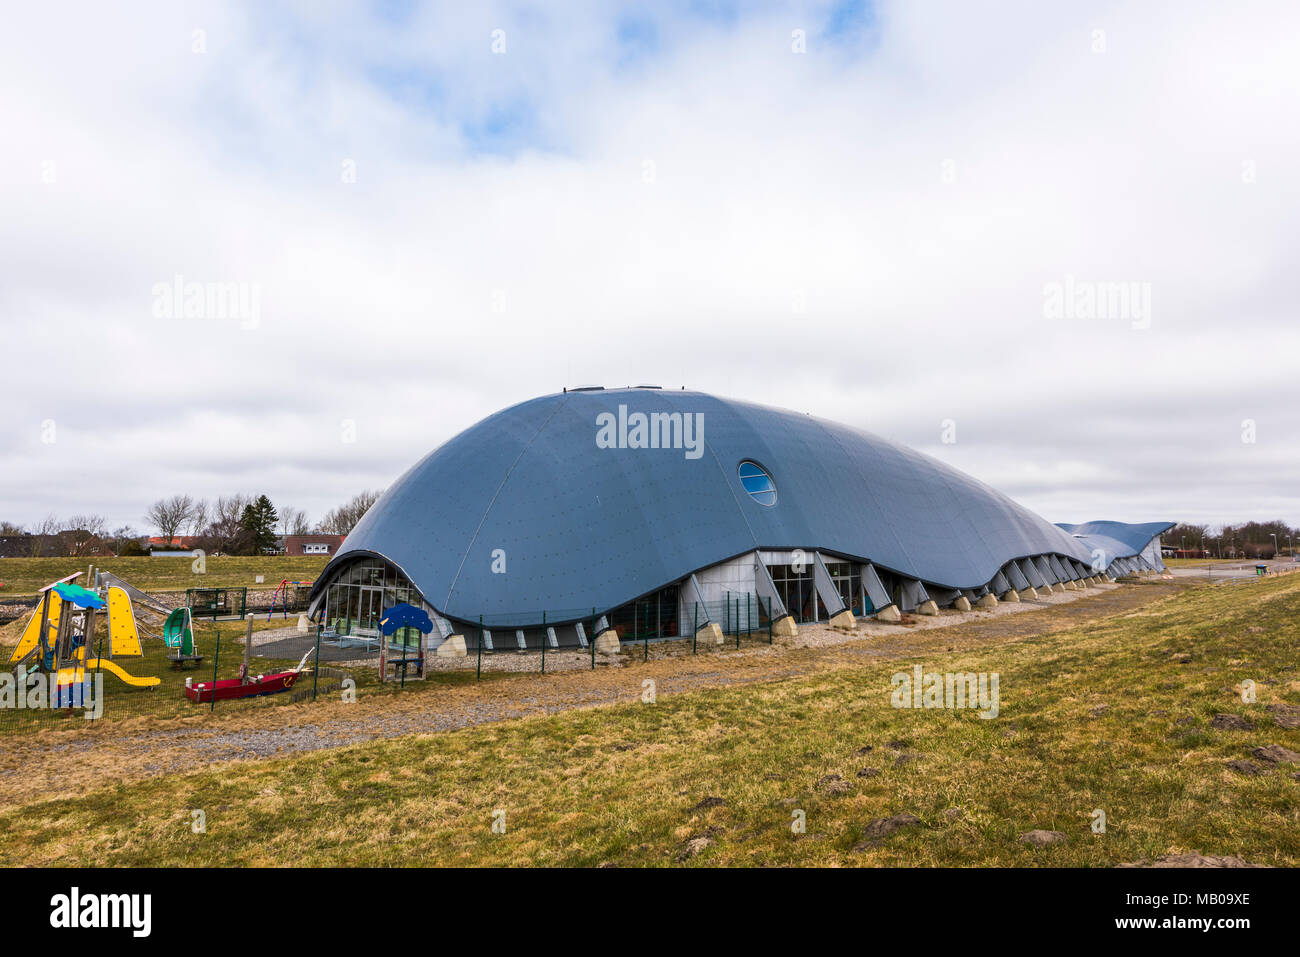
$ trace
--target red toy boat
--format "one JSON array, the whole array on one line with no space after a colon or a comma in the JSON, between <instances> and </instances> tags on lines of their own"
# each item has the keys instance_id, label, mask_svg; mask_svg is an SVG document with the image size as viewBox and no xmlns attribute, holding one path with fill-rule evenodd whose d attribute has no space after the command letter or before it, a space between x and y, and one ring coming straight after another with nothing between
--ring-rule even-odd
<instances>
[{"instance_id":1,"label":"red toy boat","mask_svg":"<svg viewBox=\"0 0 1300 957\"><path fill-rule=\"evenodd\" d=\"M267 675L245 681L238 679L225 679L212 682L199 683L185 687L184 692L189 699L197 703L212 702L214 694L217 701L270 695L290 691L299 676L300 672L295 670Z\"/></svg>"}]
</instances>

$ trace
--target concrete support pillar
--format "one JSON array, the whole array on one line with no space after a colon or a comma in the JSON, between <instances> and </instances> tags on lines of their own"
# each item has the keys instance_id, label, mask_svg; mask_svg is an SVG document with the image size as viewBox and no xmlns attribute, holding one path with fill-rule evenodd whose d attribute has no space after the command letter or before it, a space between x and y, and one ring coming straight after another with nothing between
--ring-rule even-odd
<instances>
[{"instance_id":1,"label":"concrete support pillar","mask_svg":"<svg viewBox=\"0 0 1300 957\"><path fill-rule=\"evenodd\" d=\"M996 607L999 602L999 598L990 592L979 599L976 603L976 607L983 609L990 609ZM1018 602L1019 599L1014 590L1009 590L1007 594L1015 596L1013 600Z\"/></svg>"},{"instance_id":2,"label":"concrete support pillar","mask_svg":"<svg viewBox=\"0 0 1300 957\"><path fill-rule=\"evenodd\" d=\"M917 615L936 616L939 612L937 604L932 600L928 600L918 605L915 611Z\"/></svg>"},{"instance_id":3,"label":"concrete support pillar","mask_svg":"<svg viewBox=\"0 0 1300 957\"><path fill-rule=\"evenodd\" d=\"M452 634L445 639L438 647L434 654L439 657L464 657L467 653L466 643L463 635L457 634Z\"/></svg>"},{"instance_id":4,"label":"concrete support pillar","mask_svg":"<svg viewBox=\"0 0 1300 957\"><path fill-rule=\"evenodd\" d=\"M621 650L621 645L617 633L612 627L597 634L594 640L594 647L596 651L601 654L618 654Z\"/></svg>"},{"instance_id":5,"label":"concrete support pillar","mask_svg":"<svg viewBox=\"0 0 1300 957\"><path fill-rule=\"evenodd\" d=\"M877 612L875 616L877 620L887 622L899 622L901 619L901 612L896 604L890 604Z\"/></svg>"},{"instance_id":6,"label":"concrete support pillar","mask_svg":"<svg viewBox=\"0 0 1300 957\"><path fill-rule=\"evenodd\" d=\"M709 622L700 627L697 631L695 637L697 642L706 644L721 645L724 641L724 636L721 626L713 622Z\"/></svg>"},{"instance_id":7,"label":"concrete support pillar","mask_svg":"<svg viewBox=\"0 0 1300 957\"><path fill-rule=\"evenodd\" d=\"M772 635L775 637L795 637L798 632L798 626L793 616L788 614L778 618L772 623Z\"/></svg>"},{"instance_id":8,"label":"concrete support pillar","mask_svg":"<svg viewBox=\"0 0 1300 957\"><path fill-rule=\"evenodd\" d=\"M1032 586L1028 588L1020 590L1019 595L1020 599L1025 600L1034 600L1038 598L1038 590Z\"/></svg>"},{"instance_id":9,"label":"concrete support pillar","mask_svg":"<svg viewBox=\"0 0 1300 957\"><path fill-rule=\"evenodd\" d=\"M832 629L844 631L852 631L856 630L857 622L851 610L845 609L831 617L829 624Z\"/></svg>"},{"instance_id":10,"label":"concrete support pillar","mask_svg":"<svg viewBox=\"0 0 1300 957\"><path fill-rule=\"evenodd\" d=\"M964 595L960 596L953 602L952 607L956 610L964 612L971 610L971 602Z\"/></svg>"}]
</instances>

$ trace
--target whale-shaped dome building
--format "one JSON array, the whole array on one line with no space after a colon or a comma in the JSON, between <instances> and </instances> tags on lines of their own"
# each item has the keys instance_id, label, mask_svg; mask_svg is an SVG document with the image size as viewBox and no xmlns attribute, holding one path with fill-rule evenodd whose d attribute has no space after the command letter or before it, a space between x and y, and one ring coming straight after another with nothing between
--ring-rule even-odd
<instances>
[{"instance_id":1,"label":"whale-shaped dome building","mask_svg":"<svg viewBox=\"0 0 1300 957\"><path fill-rule=\"evenodd\" d=\"M1157 538L1171 523L1054 525L996 490L931 457L845 425L812 416L690 391L589 387L536 398L491 415L431 452L394 483L358 523L312 588L311 611L335 634L373 633L383 609L405 600L425 608L437 624L433 645L453 634L478 635L494 647L582 645L603 632L627 637L690 637L706 627L751 625L791 631L800 622L850 623L853 619L1027 598L1045 589L1082 587L1102 577L1163 568Z\"/></svg>"}]
</instances>

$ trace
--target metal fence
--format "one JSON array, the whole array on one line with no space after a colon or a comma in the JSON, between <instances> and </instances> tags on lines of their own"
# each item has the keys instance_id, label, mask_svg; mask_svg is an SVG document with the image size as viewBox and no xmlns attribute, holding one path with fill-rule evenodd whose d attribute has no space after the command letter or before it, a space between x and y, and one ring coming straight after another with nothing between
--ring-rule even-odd
<instances>
[{"instance_id":1,"label":"metal fence","mask_svg":"<svg viewBox=\"0 0 1300 957\"><path fill-rule=\"evenodd\" d=\"M143 656L109 658L107 637L99 635L85 656L86 668L58 667L51 654L0 671L0 741L16 741L27 735L91 727L101 723L143 718L155 720L269 707L312 701L355 679L350 671L319 660L319 634L303 634L300 645L313 653L304 661L300 650L293 660L254 657L255 642L245 661L244 644L249 628L219 628L201 640L201 653L180 660L157 638L141 634ZM0 661L8 661L11 648L0 650Z\"/></svg>"},{"instance_id":2,"label":"metal fence","mask_svg":"<svg viewBox=\"0 0 1300 957\"><path fill-rule=\"evenodd\" d=\"M213 599L219 617L196 622L196 654L181 659L158 638L141 630L143 657L106 658L106 637L98 636L81 684L70 670L53 667L0 671L0 740L135 718L162 720L316 701L343 688L364 686L367 694L431 682L435 684L498 674L587 670L679 654L696 654L773 642L771 603L751 593L732 593L714 602L674 605L670 614L648 602L606 613L595 608L550 610L483 617L474 623L459 622L448 650L407 633L369 639L330 636L319 623L308 633L285 628L256 632L251 616L233 627L223 625L220 610L239 608L239 589L227 589L227 597ZM271 680L281 681L308 651L289 687L271 687ZM251 631L254 645L244 652Z\"/></svg>"},{"instance_id":3,"label":"metal fence","mask_svg":"<svg viewBox=\"0 0 1300 957\"><path fill-rule=\"evenodd\" d=\"M193 617L215 621L236 619L243 620L248 610L246 587L229 587L225 588L190 588L186 590L186 603Z\"/></svg>"},{"instance_id":4,"label":"metal fence","mask_svg":"<svg viewBox=\"0 0 1300 957\"><path fill-rule=\"evenodd\" d=\"M721 635L734 639L734 647L740 648L743 642L772 643L771 601L752 593L736 592L718 601L688 604L679 610L682 619L652 615L650 606L637 603L616 613L587 609L565 609L483 616L463 630L467 656L472 659L477 679L485 673L497 672L594 670L602 663L611 664L621 660L599 646L602 634L614 633L618 640L618 655L637 655L648 661L652 649L663 655L688 644L693 655L709 648L707 625L717 625ZM455 659L441 661L436 656L431 670L457 670L462 667ZM519 628L520 621L535 621L541 624Z\"/></svg>"}]
</instances>

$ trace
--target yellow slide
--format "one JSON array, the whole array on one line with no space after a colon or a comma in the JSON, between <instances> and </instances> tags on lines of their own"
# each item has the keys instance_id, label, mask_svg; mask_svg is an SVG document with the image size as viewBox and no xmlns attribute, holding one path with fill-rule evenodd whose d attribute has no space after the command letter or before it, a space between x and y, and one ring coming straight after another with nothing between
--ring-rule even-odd
<instances>
[{"instance_id":1,"label":"yellow slide","mask_svg":"<svg viewBox=\"0 0 1300 957\"><path fill-rule=\"evenodd\" d=\"M137 687L151 687L158 686L161 682L161 678L154 676L147 676L139 677L131 675L110 660L99 658L90 658L85 665L88 670L94 670L98 668L102 668L113 674L126 684Z\"/></svg>"},{"instance_id":2,"label":"yellow slide","mask_svg":"<svg viewBox=\"0 0 1300 957\"><path fill-rule=\"evenodd\" d=\"M105 669L125 683L135 687L153 687L161 684L161 678L152 676L136 677L126 672L110 660L92 657L84 665L78 664L74 667L63 668L58 671L57 684L62 685L73 683L81 684L84 680L86 671L93 671L98 668ZM84 654L84 648L77 648L74 654L79 660Z\"/></svg>"},{"instance_id":3,"label":"yellow slide","mask_svg":"<svg viewBox=\"0 0 1300 957\"><path fill-rule=\"evenodd\" d=\"M41 612L41 603L38 602L34 614L25 628L18 644L9 659L10 665L20 661L36 648L39 636ZM50 590L49 595L49 614L50 632L49 637L51 645L58 632L61 608L61 600L58 594Z\"/></svg>"}]
</instances>

